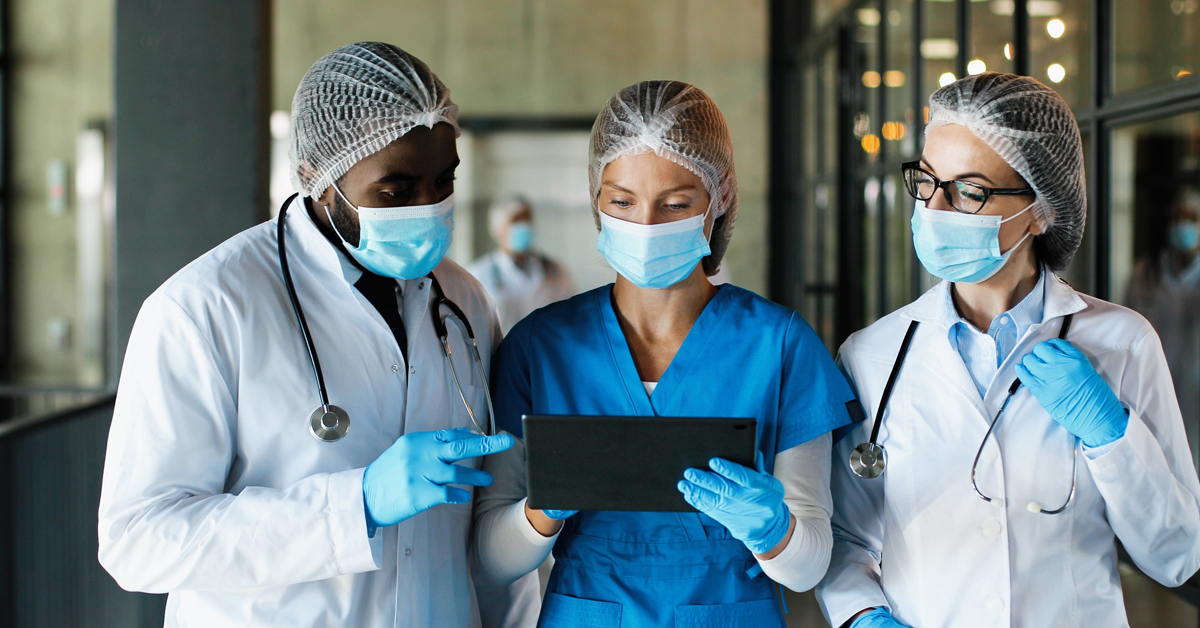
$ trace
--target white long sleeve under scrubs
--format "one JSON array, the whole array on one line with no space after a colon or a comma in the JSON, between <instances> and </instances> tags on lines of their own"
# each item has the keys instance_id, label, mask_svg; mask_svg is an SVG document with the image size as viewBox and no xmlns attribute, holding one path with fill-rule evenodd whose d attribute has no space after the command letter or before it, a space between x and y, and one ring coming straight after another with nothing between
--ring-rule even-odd
<instances>
[{"instance_id":1,"label":"white long sleeve under scrubs","mask_svg":"<svg viewBox=\"0 0 1200 628\"><path fill-rule=\"evenodd\" d=\"M769 560L758 560L766 576L796 591L804 591L813 588L824 574L829 561L832 543L830 521L832 506L829 484L831 436L827 434L782 452L776 456L774 475L785 487L785 502L796 521L792 537L781 553ZM484 468L494 474L495 482L477 493L475 554L481 576L499 584L511 582L537 568L551 552L557 536L545 537L533 528L525 513L526 490L522 442L510 451L487 457Z\"/></svg>"}]
</instances>

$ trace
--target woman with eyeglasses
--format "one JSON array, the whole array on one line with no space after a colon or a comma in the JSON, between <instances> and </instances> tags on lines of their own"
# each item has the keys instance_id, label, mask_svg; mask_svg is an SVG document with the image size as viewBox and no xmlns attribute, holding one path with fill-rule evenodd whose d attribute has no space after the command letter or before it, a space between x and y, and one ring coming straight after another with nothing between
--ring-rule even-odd
<instances>
[{"instance_id":1,"label":"woman with eyeglasses","mask_svg":"<svg viewBox=\"0 0 1200 628\"><path fill-rule=\"evenodd\" d=\"M1069 264L1082 238L1087 200L1080 135L1070 108L1056 93L1031 78L987 72L949 84L930 96L930 122L921 160L902 165L906 189L917 200L912 222L915 251L926 271L944 280L921 297L847 339L838 360L866 410L867 420L836 442L833 456L834 548L831 565L817 592L824 613L834 627L1075 626L1094 628L1127 626L1117 565L1117 539L1144 573L1167 586L1179 586L1200 567L1200 488L1159 337L1140 314L1075 291L1055 274Z\"/></svg>"}]
</instances>

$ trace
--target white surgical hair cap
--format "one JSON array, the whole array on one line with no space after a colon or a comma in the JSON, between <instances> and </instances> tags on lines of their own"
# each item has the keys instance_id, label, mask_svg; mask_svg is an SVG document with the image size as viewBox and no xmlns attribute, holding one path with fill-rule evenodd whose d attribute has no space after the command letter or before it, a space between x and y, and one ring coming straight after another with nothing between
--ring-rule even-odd
<instances>
[{"instance_id":1,"label":"white surgical hair cap","mask_svg":"<svg viewBox=\"0 0 1200 628\"><path fill-rule=\"evenodd\" d=\"M449 90L423 62L394 45L377 42L362 42L341 47L321 58L308 70L297 89L292 106L292 136L290 152L293 187L304 196L318 197L358 162L382 149L418 126L433 128L439 121L450 124L458 135L460 131L457 122L458 107L450 100Z\"/></svg>"},{"instance_id":2,"label":"white surgical hair cap","mask_svg":"<svg viewBox=\"0 0 1200 628\"><path fill-rule=\"evenodd\" d=\"M488 215L490 232L493 237L499 237L502 230L512 218L523 210L532 208L528 201L520 196L501 199L490 206Z\"/></svg>"},{"instance_id":3,"label":"white surgical hair cap","mask_svg":"<svg viewBox=\"0 0 1200 628\"><path fill-rule=\"evenodd\" d=\"M710 242L711 254L703 260L704 270L709 277L718 271L732 234L738 207L738 190L733 158L732 140L725 118L713 100L697 87L679 81L646 81L622 89L610 99L598 116L593 126L590 144L589 177L593 213L599 227L598 202L603 172L608 164L621 157L652 152L684 167L700 178L710 198L709 210L714 219Z\"/></svg>"},{"instance_id":4,"label":"white surgical hair cap","mask_svg":"<svg viewBox=\"0 0 1200 628\"><path fill-rule=\"evenodd\" d=\"M1077 122L1068 104L1053 90L1032 78L1005 73L988 72L960 79L943 87L930 96L930 127L946 124L964 125L1005 160L1035 191L1036 199L1032 212L1046 230L1034 239L1034 246L1040 261L1056 271L1067 267L1081 242L1086 219L1087 197L1082 142Z\"/></svg>"}]
</instances>

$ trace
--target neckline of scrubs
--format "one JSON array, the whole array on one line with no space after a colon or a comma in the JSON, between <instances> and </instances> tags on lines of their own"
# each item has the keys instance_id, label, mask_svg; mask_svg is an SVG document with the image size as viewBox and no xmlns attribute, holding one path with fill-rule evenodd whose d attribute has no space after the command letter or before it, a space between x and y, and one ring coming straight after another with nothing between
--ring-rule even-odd
<instances>
[{"instance_id":1,"label":"neckline of scrubs","mask_svg":"<svg viewBox=\"0 0 1200 628\"><path fill-rule=\"evenodd\" d=\"M647 393L635 365L627 340L616 316L612 300L612 283L603 290L597 292L598 303L614 359L620 372L622 382L636 415L641 416L661 416L678 394L690 370L700 359L702 351L727 309L728 297L732 292L727 286L717 286L717 292L707 303L657 384L653 396Z\"/></svg>"}]
</instances>

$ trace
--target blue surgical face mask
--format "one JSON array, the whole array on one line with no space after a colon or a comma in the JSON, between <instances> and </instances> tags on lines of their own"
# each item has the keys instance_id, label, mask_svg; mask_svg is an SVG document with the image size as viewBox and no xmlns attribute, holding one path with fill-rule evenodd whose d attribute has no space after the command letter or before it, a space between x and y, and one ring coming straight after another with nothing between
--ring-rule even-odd
<instances>
[{"instance_id":1,"label":"blue surgical face mask","mask_svg":"<svg viewBox=\"0 0 1200 628\"><path fill-rule=\"evenodd\" d=\"M1171 243L1179 250L1183 252L1190 252L1196 249L1200 239L1200 227L1193 221L1182 220L1174 222L1170 227L1169 238Z\"/></svg>"},{"instance_id":2,"label":"blue surgical face mask","mask_svg":"<svg viewBox=\"0 0 1200 628\"><path fill-rule=\"evenodd\" d=\"M616 271L638 287L661 289L674 285L688 276L700 260L711 253L705 230L706 214L672 222L647 225L625 221L610 216L600 211L601 229L597 242L597 248Z\"/></svg>"},{"instance_id":3,"label":"blue surgical face mask","mask_svg":"<svg viewBox=\"0 0 1200 628\"><path fill-rule=\"evenodd\" d=\"M343 244L353 257L368 270L378 275L399 279L412 279L429 274L441 261L449 248L454 227L453 210L454 194L434 205L381 208L355 207L334 183L334 188L344 201L358 213L360 232L358 247L353 247L342 238Z\"/></svg>"},{"instance_id":4,"label":"blue surgical face mask","mask_svg":"<svg viewBox=\"0 0 1200 628\"><path fill-rule=\"evenodd\" d=\"M529 222L523 221L511 224L508 231L508 246L511 251L518 254L527 252L531 247L534 234L532 226Z\"/></svg>"},{"instance_id":5,"label":"blue surgical face mask","mask_svg":"<svg viewBox=\"0 0 1200 628\"><path fill-rule=\"evenodd\" d=\"M997 215L968 214L952 211L929 210L922 201L917 201L911 222L915 250L921 263L930 274L950 282L979 283L989 279L1002 269L1015 250L1030 236L1029 232L1005 253L1000 252L999 233L1001 225L1027 212L1037 200L1021 211L1003 220Z\"/></svg>"}]
</instances>

